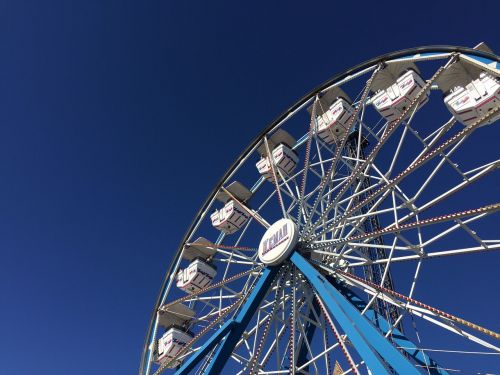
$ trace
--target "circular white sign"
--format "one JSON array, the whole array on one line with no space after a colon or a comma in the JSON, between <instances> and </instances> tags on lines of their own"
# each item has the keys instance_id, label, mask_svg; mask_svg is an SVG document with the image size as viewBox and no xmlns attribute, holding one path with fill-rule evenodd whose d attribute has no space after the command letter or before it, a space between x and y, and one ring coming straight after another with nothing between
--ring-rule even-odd
<instances>
[{"instance_id":1,"label":"circular white sign","mask_svg":"<svg viewBox=\"0 0 500 375\"><path fill-rule=\"evenodd\" d=\"M295 223L289 219L280 219L268 228L260 242L258 250L259 259L265 264L270 265L275 265L280 263L287 258L298 242L298 232Z\"/></svg>"}]
</instances>

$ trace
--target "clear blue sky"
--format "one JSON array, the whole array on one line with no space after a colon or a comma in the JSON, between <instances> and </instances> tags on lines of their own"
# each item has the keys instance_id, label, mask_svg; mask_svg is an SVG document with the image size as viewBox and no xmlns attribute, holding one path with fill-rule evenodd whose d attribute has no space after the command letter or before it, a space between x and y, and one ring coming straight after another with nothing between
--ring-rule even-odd
<instances>
[{"instance_id":1,"label":"clear blue sky","mask_svg":"<svg viewBox=\"0 0 500 375\"><path fill-rule=\"evenodd\" d=\"M337 72L381 53L420 45L441 44L472 46L483 40L499 53L498 8L492 1L475 1L467 5L444 2L372 2L369 8L363 8L361 1L294 2L290 1L77 1L3 0L0 9L0 374L132 374L137 373L145 330L164 273L189 223L210 190L245 145L271 120L304 93ZM491 275L484 275L491 292L499 282ZM470 294L482 285L463 282Z\"/></svg>"}]
</instances>

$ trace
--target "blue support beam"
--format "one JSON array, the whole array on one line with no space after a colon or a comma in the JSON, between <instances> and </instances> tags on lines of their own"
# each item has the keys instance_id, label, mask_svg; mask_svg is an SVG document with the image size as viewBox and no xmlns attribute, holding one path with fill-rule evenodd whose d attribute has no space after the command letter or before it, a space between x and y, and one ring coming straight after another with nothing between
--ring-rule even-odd
<instances>
[{"instance_id":1,"label":"blue support beam","mask_svg":"<svg viewBox=\"0 0 500 375\"><path fill-rule=\"evenodd\" d=\"M185 361L181 367L177 370L176 375L185 375L192 371L205 356L218 344L223 341L223 343L217 351L212 359L211 363L207 369L206 374L215 374L220 373L236 344L249 322L255 311L267 292L280 267L269 267L264 269L250 295L240 311L234 320L229 320L219 328L219 330L210 337L201 348Z\"/></svg>"},{"instance_id":2,"label":"blue support beam","mask_svg":"<svg viewBox=\"0 0 500 375\"><path fill-rule=\"evenodd\" d=\"M391 335L397 346L402 348L414 361L423 366L429 366L429 372L433 375L449 375L447 371L443 369L431 358L423 352L419 350L412 341L405 336L402 332L395 328L394 328ZM337 289L360 311L364 310L366 306L366 302L356 294L349 288L335 281L332 281ZM373 308L369 308L365 314L366 317L379 327L383 334L387 333L391 327L385 318L375 312Z\"/></svg>"},{"instance_id":3,"label":"blue support beam","mask_svg":"<svg viewBox=\"0 0 500 375\"><path fill-rule=\"evenodd\" d=\"M205 375L211 375L220 374L236 345L257 309L264 298L274 279L280 267L277 266L265 268L247 300L235 318L227 335L224 340L215 353L210 364L206 370Z\"/></svg>"},{"instance_id":4,"label":"blue support beam","mask_svg":"<svg viewBox=\"0 0 500 375\"><path fill-rule=\"evenodd\" d=\"M185 361L181 367L177 370L176 375L185 375L194 369L199 362L201 360L224 338L232 327L234 323L232 320L229 320L219 328L219 330L208 339L203 346Z\"/></svg>"},{"instance_id":5,"label":"blue support beam","mask_svg":"<svg viewBox=\"0 0 500 375\"><path fill-rule=\"evenodd\" d=\"M387 368L386 363L397 373L411 375L419 375L420 373L363 315L322 275L301 255L296 250L292 255L290 259L299 269L315 289L318 294L344 331L358 352L372 372L376 374L391 374L390 370Z\"/></svg>"},{"instance_id":6,"label":"blue support beam","mask_svg":"<svg viewBox=\"0 0 500 375\"><path fill-rule=\"evenodd\" d=\"M305 363L307 362L307 358L308 352L307 346L303 340L298 350L297 359L297 367L301 367ZM317 300L313 299L311 303L309 314L309 318L311 321L315 321L315 314L320 317L320 311ZM317 326L309 321L306 325L305 330L306 338L309 343L311 343L315 332L316 327ZM303 371L307 373L309 367L305 367Z\"/></svg>"}]
</instances>

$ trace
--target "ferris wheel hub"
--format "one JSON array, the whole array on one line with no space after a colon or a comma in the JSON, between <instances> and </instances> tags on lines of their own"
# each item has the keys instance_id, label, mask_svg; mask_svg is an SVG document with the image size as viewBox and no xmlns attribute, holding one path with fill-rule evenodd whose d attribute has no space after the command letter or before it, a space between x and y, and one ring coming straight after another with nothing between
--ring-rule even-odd
<instances>
[{"instance_id":1,"label":"ferris wheel hub","mask_svg":"<svg viewBox=\"0 0 500 375\"><path fill-rule=\"evenodd\" d=\"M293 221L289 219L280 219L268 228L261 240L258 249L258 253L260 261L267 265L275 265L279 264L285 260L296 246L298 242L298 232L297 227Z\"/></svg>"}]
</instances>

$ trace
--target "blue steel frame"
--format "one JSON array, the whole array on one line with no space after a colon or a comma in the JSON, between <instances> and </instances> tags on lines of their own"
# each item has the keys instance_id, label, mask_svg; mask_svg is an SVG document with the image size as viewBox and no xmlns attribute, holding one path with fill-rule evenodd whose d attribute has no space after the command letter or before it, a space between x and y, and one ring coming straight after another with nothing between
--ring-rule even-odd
<instances>
[{"instance_id":1,"label":"blue steel frame","mask_svg":"<svg viewBox=\"0 0 500 375\"><path fill-rule=\"evenodd\" d=\"M390 374L391 372L385 364L389 364L398 374L412 374L416 375L420 373L373 325L322 275L301 255L296 250L292 255L290 259L302 273L313 287L329 311L335 318L356 348L357 353L358 352L372 372L376 374Z\"/></svg>"},{"instance_id":2,"label":"blue steel frame","mask_svg":"<svg viewBox=\"0 0 500 375\"><path fill-rule=\"evenodd\" d=\"M372 372L376 374L391 374L389 367L397 373L402 374L421 374L380 332L372 323L377 323L379 328L384 334L391 328L387 321L372 309L368 309L364 316L359 312L366 307L366 303L351 290L333 280L329 281L322 275L298 252L294 251L290 258L291 262L301 271L335 319L346 333L360 355ZM220 327L218 331L209 338L202 347L193 354L177 371L176 375L184 375L193 370L208 353L221 342L204 374L211 375L220 374L236 345L275 278L280 267L274 266L265 268L248 298L234 319L228 321ZM406 336L396 329L392 333L392 337L397 345L403 347L405 352L418 363L424 366L432 366L430 374L447 375L446 371L439 369L435 361L419 350ZM307 351L304 347L300 347L297 358L297 364L306 363ZM312 339L315 329L314 324L309 324L305 330L308 340ZM314 315L313 310L320 311L314 303L309 315Z\"/></svg>"},{"instance_id":3,"label":"blue steel frame","mask_svg":"<svg viewBox=\"0 0 500 375\"><path fill-rule=\"evenodd\" d=\"M299 347L297 357L297 367L301 367L307 360L308 349L303 340ZM316 325L309 322L306 326L304 330L307 342L311 343L316 329ZM315 315L320 317L320 309L317 301L313 298L312 303L309 314L309 320L315 320ZM304 371L307 372L307 368L304 368Z\"/></svg>"},{"instance_id":4,"label":"blue steel frame","mask_svg":"<svg viewBox=\"0 0 500 375\"><path fill-rule=\"evenodd\" d=\"M428 366L429 373L433 375L450 375L447 371L443 369L431 358L423 352L419 350L412 341L405 336L402 332L395 328L393 328L391 334L393 341L411 358L420 365L426 367ZM360 311L364 310L366 307L366 302L363 300L349 288L335 280L331 280L332 283L337 290L354 306ZM384 335L389 331L391 327L385 318L378 314L373 308L368 308L364 315L368 319L380 329Z\"/></svg>"},{"instance_id":5,"label":"blue steel frame","mask_svg":"<svg viewBox=\"0 0 500 375\"><path fill-rule=\"evenodd\" d=\"M179 375L189 373L205 356L211 350L223 339L222 343L215 353L211 362L205 372L205 374L220 374L223 368L251 319L256 310L265 296L280 267L276 266L274 267L268 267L264 269L249 297L235 318L226 322L197 352L188 359L176 373Z\"/></svg>"}]
</instances>

